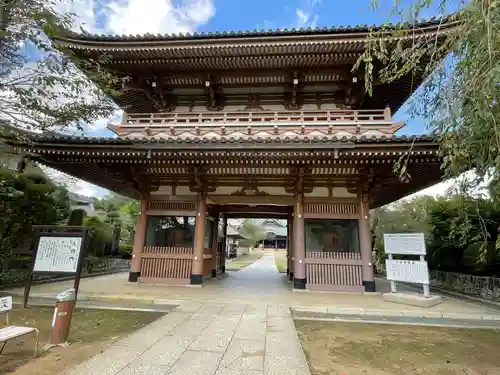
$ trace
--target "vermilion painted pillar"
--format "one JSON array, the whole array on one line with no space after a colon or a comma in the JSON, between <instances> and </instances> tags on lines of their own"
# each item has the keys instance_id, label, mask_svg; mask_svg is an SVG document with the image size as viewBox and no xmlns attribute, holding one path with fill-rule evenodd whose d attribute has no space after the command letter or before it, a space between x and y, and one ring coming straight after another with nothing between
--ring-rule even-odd
<instances>
[{"instance_id":1,"label":"vermilion painted pillar","mask_svg":"<svg viewBox=\"0 0 500 375\"><path fill-rule=\"evenodd\" d=\"M195 225L195 229L194 246L192 267L191 280L191 284L196 285L201 285L203 277L203 262L204 244L206 221L206 213L207 209L206 204L206 197L204 193L199 193L198 196L197 209Z\"/></svg>"},{"instance_id":2,"label":"vermilion painted pillar","mask_svg":"<svg viewBox=\"0 0 500 375\"><path fill-rule=\"evenodd\" d=\"M222 262L221 267L222 273L225 273L225 264L226 256L227 236L227 225L228 225L226 216L224 216L223 219L223 240L222 238L223 245L222 243L223 250L221 255L222 257L221 264Z\"/></svg>"},{"instance_id":3,"label":"vermilion painted pillar","mask_svg":"<svg viewBox=\"0 0 500 375\"><path fill-rule=\"evenodd\" d=\"M369 220L369 208L368 195L364 192L359 192L359 199L360 214L359 225L360 250L362 262L362 268L363 284L366 292L375 292L375 282L373 266L372 251L372 235Z\"/></svg>"},{"instance_id":4,"label":"vermilion painted pillar","mask_svg":"<svg viewBox=\"0 0 500 375\"><path fill-rule=\"evenodd\" d=\"M288 260L289 276L289 280L293 282L294 270L294 223L293 216L290 216L289 221L288 219L289 237L289 241L288 248L289 246L288 256Z\"/></svg>"},{"instance_id":5,"label":"vermilion painted pillar","mask_svg":"<svg viewBox=\"0 0 500 375\"><path fill-rule=\"evenodd\" d=\"M218 235L218 229L219 215L217 212L214 216L212 236L212 277L216 278L217 270L217 257Z\"/></svg>"},{"instance_id":6,"label":"vermilion painted pillar","mask_svg":"<svg viewBox=\"0 0 500 375\"><path fill-rule=\"evenodd\" d=\"M139 217L137 222L135 231L133 247L132 251L131 268L129 275L129 282L137 282L140 276L141 264L141 255L145 242L147 226L147 217L148 199L142 199L140 204L141 208Z\"/></svg>"},{"instance_id":7,"label":"vermilion painted pillar","mask_svg":"<svg viewBox=\"0 0 500 375\"><path fill-rule=\"evenodd\" d=\"M293 276L294 284L294 289L305 289L306 285L305 249L305 239L304 214L303 193L296 194L296 201L294 207L294 239L293 243L294 247L294 272Z\"/></svg>"}]
</instances>

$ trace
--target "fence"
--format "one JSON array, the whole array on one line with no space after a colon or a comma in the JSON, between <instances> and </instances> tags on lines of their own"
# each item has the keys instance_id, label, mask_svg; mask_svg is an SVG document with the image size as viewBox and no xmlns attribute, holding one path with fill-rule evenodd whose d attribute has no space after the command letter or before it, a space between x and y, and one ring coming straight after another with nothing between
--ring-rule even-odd
<instances>
[{"instance_id":1,"label":"fence","mask_svg":"<svg viewBox=\"0 0 500 375\"><path fill-rule=\"evenodd\" d=\"M490 300L500 302L500 278L492 277L485 277L441 271L430 271L431 285L455 292Z\"/></svg>"}]
</instances>

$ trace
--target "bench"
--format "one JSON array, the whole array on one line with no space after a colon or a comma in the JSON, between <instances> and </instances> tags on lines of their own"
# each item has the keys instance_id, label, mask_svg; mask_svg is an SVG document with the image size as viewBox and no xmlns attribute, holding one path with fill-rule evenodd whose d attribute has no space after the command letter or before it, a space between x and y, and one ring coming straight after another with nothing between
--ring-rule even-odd
<instances>
[{"instance_id":1,"label":"bench","mask_svg":"<svg viewBox=\"0 0 500 375\"><path fill-rule=\"evenodd\" d=\"M30 327L14 326L9 326L9 313L12 309L12 297L8 296L9 297L0 297L0 313L5 313L6 317L6 322L5 327L0 329L0 343L3 343L0 349L0 354L2 353L8 341L14 338L20 337L32 333L36 333L36 340L34 354L35 359L38 353L39 337L39 333L38 329Z\"/></svg>"}]
</instances>

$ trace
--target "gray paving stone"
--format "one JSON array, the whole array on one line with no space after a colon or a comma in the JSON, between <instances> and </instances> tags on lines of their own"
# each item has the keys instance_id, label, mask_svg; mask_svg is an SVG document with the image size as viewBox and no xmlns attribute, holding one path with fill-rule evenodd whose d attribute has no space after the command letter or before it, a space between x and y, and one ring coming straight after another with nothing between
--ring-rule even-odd
<instances>
[{"instance_id":1,"label":"gray paving stone","mask_svg":"<svg viewBox=\"0 0 500 375\"><path fill-rule=\"evenodd\" d=\"M293 356L291 357L303 356L302 348L297 338L295 333L295 337L289 334L285 334L282 332L268 332L266 335L266 342L265 353L266 357L269 356L274 356L278 357L285 356Z\"/></svg>"},{"instance_id":2,"label":"gray paving stone","mask_svg":"<svg viewBox=\"0 0 500 375\"><path fill-rule=\"evenodd\" d=\"M228 329L235 330L239 323L241 319L241 315L217 315L211 322L208 328L224 328Z\"/></svg>"},{"instance_id":3,"label":"gray paving stone","mask_svg":"<svg viewBox=\"0 0 500 375\"><path fill-rule=\"evenodd\" d=\"M234 334L234 330L230 328L216 326L218 327L210 327L203 331L195 340L189 347L189 350L198 351L220 351L224 352L228 346Z\"/></svg>"},{"instance_id":4,"label":"gray paving stone","mask_svg":"<svg viewBox=\"0 0 500 375\"><path fill-rule=\"evenodd\" d=\"M220 361L222 357L223 353L219 352L193 351L186 351L174 365L170 369L167 373L169 375L213 375L218 367Z\"/></svg>"},{"instance_id":5,"label":"gray paving stone","mask_svg":"<svg viewBox=\"0 0 500 375\"><path fill-rule=\"evenodd\" d=\"M254 304L250 304L246 306L246 308L243 314L256 315L263 315L265 318L267 315L267 305L261 304L258 305Z\"/></svg>"},{"instance_id":6,"label":"gray paving stone","mask_svg":"<svg viewBox=\"0 0 500 375\"><path fill-rule=\"evenodd\" d=\"M310 371L308 366L303 356L298 358L297 357L281 356L276 357L274 356L266 355L265 359L264 370L264 375L310 375Z\"/></svg>"},{"instance_id":7,"label":"gray paving stone","mask_svg":"<svg viewBox=\"0 0 500 375\"><path fill-rule=\"evenodd\" d=\"M176 335L163 338L157 342L140 356L131 363L131 365L142 366L152 365L162 367L167 367L167 369L175 363L189 346L193 340L180 335Z\"/></svg>"},{"instance_id":8,"label":"gray paving stone","mask_svg":"<svg viewBox=\"0 0 500 375\"><path fill-rule=\"evenodd\" d=\"M224 355L220 364L220 367L224 367L237 370L258 370L262 371L264 365L265 341L245 340L233 339L230 343L225 354Z\"/></svg>"},{"instance_id":9,"label":"gray paving stone","mask_svg":"<svg viewBox=\"0 0 500 375\"><path fill-rule=\"evenodd\" d=\"M204 303L201 307L197 312L198 313L213 313L217 314L220 313L223 308L224 308L225 304L221 303Z\"/></svg>"},{"instance_id":10,"label":"gray paving stone","mask_svg":"<svg viewBox=\"0 0 500 375\"><path fill-rule=\"evenodd\" d=\"M246 308L246 304L226 304L220 312L219 315L242 315Z\"/></svg>"},{"instance_id":11,"label":"gray paving stone","mask_svg":"<svg viewBox=\"0 0 500 375\"><path fill-rule=\"evenodd\" d=\"M219 367L214 375L263 375L263 370L240 370L221 367Z\"/></svg>"},{"instance_id":12,"label":"gray paving stone","mask_svg":"<svg viewBox=\"0 0 500 375\"><path fill-rule=\"evenodd\" d=\"M264 340L265 339L267 323L266 324L266 319L262 318L254 317L250 319L243 315L237 328L236 329L234 336L235 339L260 340Z\"/></svg>"},{"instance_id":13,"label":"gray paving stone","mask_svg":"<svg viewBox=\"0 0 500 375\"><path fill-rule=\"evenodd\" d=\"M163 337L174 331L176 327L177 327L187 320L190 315L182 313L173 313L165 316L145 327L118 341L117 345L122 346L133 346L145 350L157 341Z\"/></svg>"},{"instance_id":14,"label":"gray paving stone","mask_svg":"<svg viewBox=\"0 0 500 375\"><path fill-rule=\"evenodd\" d=\"M177 307L175 311L191 313L193 313L197 311L202 307L203 303L192 301L185 301L178 307Z\"/></svg>"},{"instance_id":15,"label":"gray paving stone","mask_svg":"<svg viewBox=\"0 0 500 375\"><path fill-rule=\"evenodd\" d=\"M287 317L291 316L291 312L289 307L288 306L276 305L268 305L267 316L268 317L276 317L283 316Z\"/></svg>"},{"instance_id":16,"label":"gray paving stone","mask_svg":"<svg viewBox=\"0 0 500 375\"><path fill-rule=\"evenodd\" d=\"M292 319L288 317L269 317L267 320L267 331L270 332L291 332L295 334L295 326Z\"/></svg>"},{"instance_id":17,"label":"gray paving stone","mask_svg":"<svg viewBox=\"0 0 500 375\"><path fill-rule=\"evenodd\" d=\"M170 366L164 367L166 366L158 366L147 364L135 365L132 363L120 371L117 375L163 375L169 370Z\"/></svg>"},{"instance_id":18,"label":"gray paving stone","mask_svg":"<svg viewBox=\"0 0 500 375\"><path fill-rule=\"evenodd\" d=\"M113 345L98 355L69 371L67 374L72 375L114 375L120 371L121 369L125 367L136 358L142 352L129 346L123 346Z\"/></svg>"}]
</instances>

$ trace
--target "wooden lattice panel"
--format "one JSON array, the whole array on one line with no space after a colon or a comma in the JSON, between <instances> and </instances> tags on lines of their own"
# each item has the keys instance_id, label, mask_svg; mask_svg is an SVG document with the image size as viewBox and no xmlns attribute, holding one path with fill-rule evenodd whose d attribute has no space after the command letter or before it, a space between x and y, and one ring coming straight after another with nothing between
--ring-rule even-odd
<instances>
[{"instance_id":1,"label":"wooden lattice panel","mask_svg":"<svg viewBox=\"0 0 500 375\"><path fill-rule=\"evenodd\" d=\"M173 211L177 212L182 211L196 211L196 203L192 202L180 202L158 201L150 201L148 205L148 210L169 211Z\"/></svg>"},{"instance_id":2,"label":"wooden lattice panel","mask_svg":"<svg viewBox=\"0 0 500 375\"><path fill-rule=\"evenodd\" d=\"M174 255L187 254L192 255L193 253L193 248L187 247L167 247L151 246L147 246L143 248L143 250L142 254L155 254Z\"/></svg>"},{"instance_id":3,"label":"wooden lattice panel","mask_svg":"<svg viewBox=\"0 0 500 375\"><path fill-rule=\"evenodd\" d=\"M311 218L315 217L322 218L329 218L352 219L358 219L359 213L359 209L357 203L341 203L337 204L333 203L311 203L305 205L305 216Z\"/></svg>"},{"instance_id":4,"label":"wooden lattice panel","mask_svg":"<svg viewBox=\"0 0 500 375\"><path fill-rule=\"evenodd\" d=\"M192 268L193 248L177 247L165 247L149 246L144 248L141 254L141 267L140 282L160 284L188 284L190 280Z\"/></svg>"},{"instance_id":5,"label":"wooden lattice panel","mask_svg":"<svg viewBox=\"0 0 500 375\"><path fill-rule=\"evenodd\" d=\"M359 253L342 253L306 252L306 261L307 288L311 290L341 291L350 292L362 292L364 289L362 281L362 261Z\"/></svg>"},{"instance_id":6,"label":"wooden lattice panel","mask_svg":"<svg viewBox=\"0 0 500 375\"><path fill-rule=\"evenodd\" d=\"M331 175L339 176L343 176L347 175L350 176L355 175L358 173L358 169L354 167L315 167L314 169L313 167L311 173L314 175L318 175L333 176Z\"/></svg>"},{"instance_id":7,"label":"wooden lattice panel","mask_svg":"<svg viewBox=\"0 0 500 375\"><path fill-rule=\"evenodd\" d=\"M224 176L234 176L263 175L269 176L284 175L289 175L289 169L285 167L214 167L209 169L209 174Z\"/></svg>"}]
</instances>

